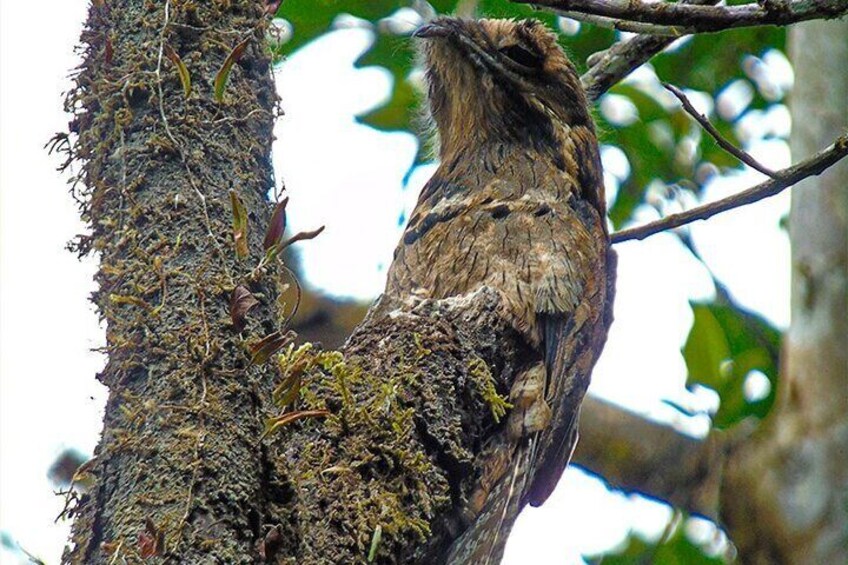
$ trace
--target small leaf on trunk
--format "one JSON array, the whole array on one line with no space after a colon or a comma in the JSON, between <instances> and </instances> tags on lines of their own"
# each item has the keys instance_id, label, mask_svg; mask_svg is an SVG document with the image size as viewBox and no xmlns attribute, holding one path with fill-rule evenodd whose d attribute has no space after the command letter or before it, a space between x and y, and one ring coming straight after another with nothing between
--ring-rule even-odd
<instances>
[{"instance_id":1,"label":"small leaf on trunk","mask_svg":"<svg viewBox=\"0 0 848 565\"><path fill-rule=\"evenodd\" d=\"M271 433L290 423L301 419L315 417L324 417L330 414L329 410L323 409L317 410L307 410L291 412L275 417L267 419L265 423L265 430L260 439L262 439Z\"/></svg>"},{"instance_id":2,"label":"small leaf on trunk","mask_svg":"<svg viewBox=\"0 0 848 565\"><path fill-rule=\"evenodd\" d=\"M112 62L114 53L113 45L111 37L107 36L105 41L104 52L104 62L106 66L110 66Z\"/></svg>"},{"instance_id":3,"label":"small leaf on trunk","mask_svg":"<svg viewBox=\"0 0 848 565\"><path fill-rule=\"evenodd\" d=\"M284 408L295 401L299 394L302 382L302 378L300 373L295 373L287 376L283 381L273 392L272 399L275 404L281 408Z\"/></svg>"},{"instance_id":4,"label":"small leaf on trunk","mask_svg":"<svg viewBox=\"0 0 848 565\"><path fill-rule=\"evenodd\" d=\"M286 248L298 241L307 240L313 239L323 232L326 226L322 226L315 230L303 232L299 232L282 244L282 249Z\"/></svg>"},{"instance_id":5,"label":"small leaf on trunk","mask_svg":"<svg viewBox=\"0 0 848 565\"><path fill-rule=\"evenodd\" d=\"M230 307L230 311L232 322L237 331L241 331L244 329L246 316L250 309L260 303L249 290L244 285L240 285L235 288L232 294Z\"/></svg>"},{"instance_id":6,"label":"small leaf on trunk","mask_svg":"<svg viewBox=\"0 0 848 565\"><path fill-rule=\"evenodd\" d=\"M270 529L263 539L257 543L257 551L262 562L268 562L272 561L283 542L283 531L281 525L276 525Z\"/></svg>"},{"instance_id":7,"label":"small leaf on trunk","mask_svg":"<svg viewBox=\"0 0 848 565\"><path fill-rule=\"evenodd\" d=\"M138 552L141 558L145 560L160 555L164 554L164 532L158 529L150 518L145 518L145 530L138 533Z\"/></svg>"},{"instance_id":8,"label":"small leaf on trunk","mask_svg":"<svg viewBox=\"0 0 848 565\"><path fill-rule=\"evenodd\" d=\"M283 334L277 330L262 339L250 347L251 357L251 365L256 365L261 364L268 360L270 357L293 339L292 331Z\"/></svg>"},{"instance_id":9,"label":"small leaf on trunk","mask_svg":"<svg viewBox=\"0 0 848 565\"><path fill-rule=\"evenodd\" d=\"M237 45L230 53L225 60L215 77L214 84L214 97L219 103L223 101L224 92L228 83L233 65L240 59L251 39L247 38Z\"/></svg>"},{"instance_id":10,"label":"small leaf on trunk","mask_svg":"<svg viewBox=\"0 0 848 565\"><path fill-rule=\"evenodd\" d=\"M379 523L375 529L373 534L367 559L369 563L374 561L381 541L382 535L382 527Z\"/></svg>"},{"instance_id":11,"label":"small leaf on trunk","mask_svg":"<svg viewBox=\"0 0 848 565\"><path fill-rule=\"evenodd\" d=\"M276 14L278 9L281 4L283 0L265 0L265 13L272 16Z\"/></svg>"},{"instance_id":12,"label":"small leaf on trunk","mask_svg":"<svg viewBox=\"0 0 848 565\"><path fill-rule=\"evenodd\" d=\"M265 256L263 260L263 264L270 264L281 252L292 244L298 241L314 239L316 237L326 228L322 226L315 230L304 232L299 232L289 239L283 242L280 242L267 248Z\"/></svg>"},{"instance_id":13,"label":"small leaf on trunk","mask_svg":"<svg viewBox=\"0 0 848 565\"><path fill-rule=\"evenodd\" d=\"M248 231L248 221L247 212L243 204L235 191L230 190L230 196L233 212L233 232L234 244L237 257L241 259L246 257L249 253L247 241Z\"/></svg>"},{"instance_id":14,"label":"small leaf on trunk","mask_svg":"<svg viewBox=\"0 0 848 565\"><path fill-rule=\"evenodd\" d=\"M285 210L289 199L286 197L276 205L266 233L263 245L266 251L273 246L280 242L285 231L286 223L286 215Z\"/></svg>"},{"instance_id":15,"label":"small leaf on trunk","mask_svg":"<svg viewBox=\"0 0 848 565\"><path fill-rule=\"evenodd\" d=\"M165 53L169 60L174 64L177 69L184 92L185 97L189 99L191 92L191 80L189 72L179 55L170 45L166 44L165 47Z\"/></svg>"}]
</instances>

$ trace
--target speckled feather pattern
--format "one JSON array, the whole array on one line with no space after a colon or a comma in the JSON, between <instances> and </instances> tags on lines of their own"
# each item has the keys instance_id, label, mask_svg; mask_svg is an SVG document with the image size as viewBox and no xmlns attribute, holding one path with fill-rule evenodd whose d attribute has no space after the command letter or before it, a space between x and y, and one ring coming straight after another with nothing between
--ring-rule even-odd
<instances>
[{"instance_id":1,"label":"speckled feather pattern","mask_svg":"<svg viewBox=\"0 0 848 565\"><path fill-rule=\"evenodd\" d=\"M402 289L423 298L443 298L465 294L486 285L501 291L514 324L536 345L541 344L542 334L536 322L537 313L572 313L586 296L598 295L603 281L591 276L602 268L605 241L597 235L603 231L597 212L574 197L576 179L544 160L534 160L529 152L518 146L500 155L482 155L480 163L463 163L480 170L473 172L456 168L447 180L438 174L429 183L442 185L427 200L420 202L412 216L389 272L387 293Z\"/></svg>"}]
</instances>

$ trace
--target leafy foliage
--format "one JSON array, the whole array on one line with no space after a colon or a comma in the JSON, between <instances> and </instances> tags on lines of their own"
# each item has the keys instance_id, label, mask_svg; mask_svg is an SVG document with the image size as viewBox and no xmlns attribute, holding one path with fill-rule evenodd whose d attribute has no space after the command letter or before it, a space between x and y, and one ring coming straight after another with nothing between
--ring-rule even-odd
<instances>
[{"instance_id":1,"label":"leafy foliage","mask_svg":"<svg viewBox=\"0 0 848 565\"><path fill-rule=\"evenodd\" d=\"M779 331L773 327L763 318L729 303L692 303L694 322L683 350L688 372L687 387L697 383L715 390L720 395L720 407L714 418L714 427L727 428L750 416L761 418L767 414L774 401L776 387L781 336ZM750 402L745 398L744 388L746 379L752 371L760 371L767 377L771 386L769 392L764 398Z\"/></svg>"},{"instance_id":2,"label":"leafy foliage","mask_svg":"<svg viewBox=\"0 0 848 565\"><path fill-rule=\"evenodd\" d=\"M700 546L692 542L685 534L683 528L678 527L668 539L654 543L648 541L638 535L630 534L623 548L618 551L590 557L590 562L605 565L640 565L650 563L669 565L723 565L724 561L718 557L711 557L705 554Z\"/></svg>"},{"instance_id":3,"label":"leafy foliage","mask_svg":"<svg viewBox=\"0 0 848 565\"><path fill-rule=\"evenodd\" d=\"M690 118L681 110L670 112L664 108L657 97L629 83L622 83L613 88L610 93L626 96L636 107L640 119L627 126L615 126L600 115L601 130L606 132L604 141L618 145L623 149L631 164L631 175L621 186L616 201L610 211L610 216L615 226L619 227L629 220L635 207L644 199L646 188L653 179L658 179L667 184L677 183L682 179L698 180L697 171L702 164L709 163L720 169L739 166L736 160L722 149L708 136L702 135ZM785 29L768 27L726 32L721 35L700 35L689 38L676 48L652 58L651 65L659 78L680 87L705 93L714 98L727 84L738 77L745 53L760 53L771 48L783 49L785 44ZM713 123L725 138L739 146L739 141L732 122L713 118ZM683 140L691 136L697 141L694 158L680 159L680 150ZM749 108L760 109L772 104L756 88ZM717 40L721 43L721 48L716 47Z\"/></svg>"}]
</instances>

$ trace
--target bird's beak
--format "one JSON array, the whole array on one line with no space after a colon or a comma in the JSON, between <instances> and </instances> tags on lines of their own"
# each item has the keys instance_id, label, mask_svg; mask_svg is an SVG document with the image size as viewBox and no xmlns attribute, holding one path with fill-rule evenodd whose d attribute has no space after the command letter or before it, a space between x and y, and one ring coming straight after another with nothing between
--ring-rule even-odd
<instances>
[{"instance_id":1,"label":"bird's beak","mask_svg":"<svg viewBox=\"0 0 848 565\"><path fill-rule=\"evenodd\" d=\"M439 23L426 23L419 27L413 32L412 36L418 38L439 38L448 36L451 32L449 28Z\"/></svg>"}]
</instances>

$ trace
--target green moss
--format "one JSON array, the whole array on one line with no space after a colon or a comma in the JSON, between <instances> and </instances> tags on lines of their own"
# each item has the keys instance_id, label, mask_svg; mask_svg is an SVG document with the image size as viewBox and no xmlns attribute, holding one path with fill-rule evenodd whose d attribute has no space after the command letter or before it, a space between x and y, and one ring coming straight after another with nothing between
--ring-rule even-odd
<instances>
[{"instance_id":1,"label":"green moss","mask_svg":"<svg viewBox=\"0 0 848 565\"><path fill-rule=\"evenodd\" d=\"M413 333L414 342L416 347L415 360L417 362L428 355L432 354L432 350L424 347L421 334L417 332Z\"/></svg>"},{"instance_id":2,"label":"green moss","mask_svg":"<svg viewBox=\"0 0 848 565\"><path fill-rule=\"evenodd\" d=\"M364 370L357 359L349 359L337 351L320 351L310 343L296 348L292 346L279 357L280 383L275 392L275 401L284 398L280 392L297 380L301 382L297 400L288 408L278 402L278 408L296 410L326 408L332 413L320 421L299 421L276 436L283 445L291 445L298 430L319 426L322 440L288 450L286 458L287 470L293 483L301 488L309 485L310 491L340 507L333 510L346 528L353 528L357 547L355 553L364 559L372 550L374 531L381 531L381 540L374 549L377 561L384 552L393 553L408 543L420 543L430 535L430 521L436 508L450 503L449 486L441 471L430 458L416 437L416 410L409 402L418 396L421 380L416 369L401 359L384 374L377 374ZM418 360L432 353L422 345L421 336L414 336L409 345L408 357ZM365 480L351 480L355 473Z\"/></svg>"},{"instance_id":3,"label":"green moss","mask_svg":"<svg viewBox=\"0 0 848 565\"><path fill-rule=\"evenodd\" d=\"M505 397L499 394L495 385L495 381L489 368L485 362L478 357L474 357L469 363L468 368L470 374L474 379L484 400L489 406L493 417L497 423L507 412L512 406Z\"/></svg>"}]
</instances>

